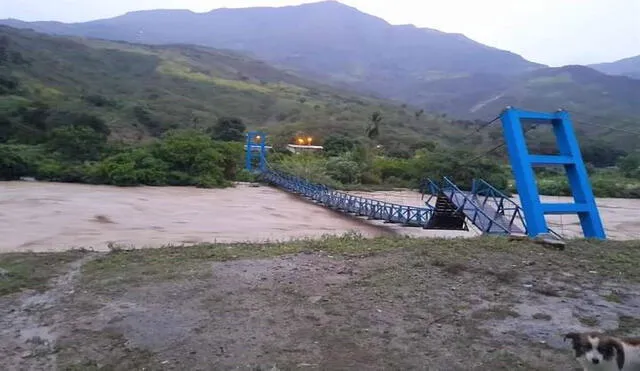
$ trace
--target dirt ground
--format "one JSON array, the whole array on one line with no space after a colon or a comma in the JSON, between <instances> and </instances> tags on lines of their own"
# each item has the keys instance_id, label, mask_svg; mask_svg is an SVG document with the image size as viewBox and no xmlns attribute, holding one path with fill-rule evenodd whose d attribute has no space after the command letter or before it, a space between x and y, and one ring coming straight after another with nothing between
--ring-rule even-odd
<instances>
[{"instance_id":1,"label":"dirt ground","mask_svg":"<svg viewBox=\"0 0 640 371\"><path fill-rule=\"evenodd\" d=\"M598 329L618 334L640 335L640 243L572 241L563 252L527 242L488 238L470 239L421 239L393 237L370 239L347 236L268 245L214 245L127 251L0 255L0 309L0 358L5 370L448 370L579 370L568 345L561 336L568 331Z\"/></svg>"}]
</instances>

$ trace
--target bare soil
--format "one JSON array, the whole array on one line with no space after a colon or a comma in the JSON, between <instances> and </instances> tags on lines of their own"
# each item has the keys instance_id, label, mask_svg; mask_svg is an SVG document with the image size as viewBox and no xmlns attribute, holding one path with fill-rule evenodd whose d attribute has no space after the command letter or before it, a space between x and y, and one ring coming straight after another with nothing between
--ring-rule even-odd
<instances>
[{"instance_id":1,"label":"bare soil","mask_svg":"<svg viewBox=\"0 0 640 371\"><path fill-rule=\"evenodd\" d=\"M201 245L193 247L104 252L73 252L50 255L28 254L0 255L0 286L6 289L0 299L0 357L4 370L381 370L580 370L562 334L569 331L593 329L640 336L640 243L572 241L564 251L552 250L533 243L496 238L458 239L422 239L390 237L371 239L346 236L269 245ZM42 276L50 277L48 286L29 281L13 273L22 268L26 258L34 271L46 268Z\"/></svg>"}]
</instances>

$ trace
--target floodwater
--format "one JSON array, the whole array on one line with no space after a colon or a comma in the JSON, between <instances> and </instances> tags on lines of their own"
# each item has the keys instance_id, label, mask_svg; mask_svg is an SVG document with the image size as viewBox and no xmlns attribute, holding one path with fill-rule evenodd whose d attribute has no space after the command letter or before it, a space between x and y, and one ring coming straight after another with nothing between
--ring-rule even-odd
<instances>
[{"instance_id":1,"label":"floodwater","mask_svg":"<svg viewBox=\"0 0 640 371\"><path fill-rule=\"evenodd\" d=\"M147 187L125 188L72 184L29 182L0 182L0 252L17 251L57 251L75 248L92 248L96 250L106 250L111 246L153 247L211 242L250 242L283 241L298 238L340 234L354 231L368 237L397 233L415 236L470 237L476 235L476 231L429 231L418 228L409 228L345 216L271 187L241 184L233 188L212 190L181 187ZM640 200L604 199L599 201L602 216L610 238L623 239L640 238ZM411 205L423 205L419 193L408 191L361 193L367 197ZM551 227L567 236L579 235L580 231L576 217L564 216L561 225ZM551 221L559 224L559 217Z\"/></svg>"},{"instance_id":2,"label":"floodwater","mask_svg":"<svg viewBox=\"0 0 640 371\"><path fill-rule=\"evenodd\" d=\"M254 187L239 185L234 188L209 190L186 187L147 187L125 188L71 184L31 182L0 182L0 251L52 251L83 247L104 250L111 245L120 246L152 247L210 242L262 242L349 232L354 229L367 236L379 235L386 232L357 220L349 219L324 208L303 202L288 194L268 187Z\"/></svg>"}]
</instances>

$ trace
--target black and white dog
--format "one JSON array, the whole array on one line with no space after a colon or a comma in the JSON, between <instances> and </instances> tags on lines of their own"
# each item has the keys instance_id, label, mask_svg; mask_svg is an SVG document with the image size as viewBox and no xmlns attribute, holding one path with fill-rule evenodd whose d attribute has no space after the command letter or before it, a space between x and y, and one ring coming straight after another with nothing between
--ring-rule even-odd
<instances>
[{"instance_id":1,"label":"black and white dog","mask_svg":"<svg viewBox=\"0 0 640 371\"><path fill-rule=\"evenodd\" d=\"M640 371L640 338L621 338L610 336L597 332L577 333L573 332L565 335L564 340L568 339L572 340L575 356L578 361L585 371Z\"/></svg>"}]
</instances>

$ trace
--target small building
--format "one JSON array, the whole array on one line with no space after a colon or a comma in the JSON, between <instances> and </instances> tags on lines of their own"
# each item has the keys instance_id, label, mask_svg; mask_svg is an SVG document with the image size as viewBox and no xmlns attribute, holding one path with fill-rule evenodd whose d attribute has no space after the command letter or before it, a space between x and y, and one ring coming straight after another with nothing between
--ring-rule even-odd
<instances>
[{"instance_id":1,"label":"small building","mask_svg":"<svg viewBox=\"0 0 640 371\"><path fill-rule=\"evenodd\" d=\"M287 148L291 153L297 154L305 152L319 152L323 151L323 146L306 145L302 145L289 144L288 143Z\"/></svg>"}]
</instances>

